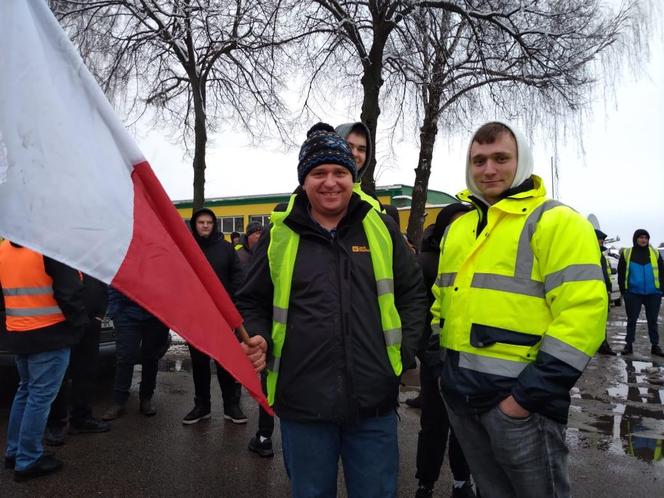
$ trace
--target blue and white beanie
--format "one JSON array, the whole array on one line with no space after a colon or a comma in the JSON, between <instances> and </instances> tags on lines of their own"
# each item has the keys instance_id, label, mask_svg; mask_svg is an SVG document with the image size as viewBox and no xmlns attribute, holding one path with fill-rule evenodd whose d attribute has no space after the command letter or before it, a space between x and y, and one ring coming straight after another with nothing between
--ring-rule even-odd
<instances>
[{"instance_id":1,"label":"blue and white beanie","mask_svg":"<svg viewBox=\"0 0 664 498\"><path fill-rule=\"evenodd\" d=\"M319 122L309 129L307 133L307 137L301 147L299 155L298 172L298 180L300 185L303 185L305 178L310 171L321 164L336 164L344 167L349 170L355 182L357 178L357 168L351 151L345 139L337 134L332 126L326 123Z\"/></svg>"}]
</instances>

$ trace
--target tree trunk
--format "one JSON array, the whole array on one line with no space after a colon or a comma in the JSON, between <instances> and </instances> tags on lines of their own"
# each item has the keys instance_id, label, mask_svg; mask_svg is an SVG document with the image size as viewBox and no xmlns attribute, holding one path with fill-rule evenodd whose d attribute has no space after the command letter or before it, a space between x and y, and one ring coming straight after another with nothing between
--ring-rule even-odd
<instances>
[{"instance_id":1,"label":"tree trunk","mask_svg":"<svg viewBox=\"0 0 664 498\"><path fill-rule=\"evenodd\" d=\"M425 114L419 140L421 144L413 189L410 213L407 230L407 236L416 246L420 248L423 231L426 204L433 152L438 128L438 112L440 100L440 95L430 95L429 102L425 109ZM429 220L430 224L436 220Z\"/></svg>"},{"instance_id":2,"label":"tree trunk","mask_svg":"<svg viewBox=\"0 0 664 498\"><path fill-rule=\"evenodd\" d=\"M371 195L375 193L376 186L374 176L376 161L376 134L378 118L380 114L379 98L380 92L383 82L381 75L382 69L382 53L380 58L372 59L380 62L370 64L365 71L361 81L364 93L361 116L361 120L369 128L373 154L368 163L364 166L365 170L362 177L362 189L367 193Z\"/></svg>"},{"instance_id":3,"label":"tree trunk","mask_svg":"<svg viewBox=\"0 0 664 498\"><path fill-rule=\"evenodd\" d=\"M193 212L203 207L205 200L205 180L206 158L206 148L207 138L205 105L202 88L202 84L200 81L192 82L192 86L195 124L194 125L195 143L193 163L194 176L193 179Z\"/></svg>"}]
</instances>

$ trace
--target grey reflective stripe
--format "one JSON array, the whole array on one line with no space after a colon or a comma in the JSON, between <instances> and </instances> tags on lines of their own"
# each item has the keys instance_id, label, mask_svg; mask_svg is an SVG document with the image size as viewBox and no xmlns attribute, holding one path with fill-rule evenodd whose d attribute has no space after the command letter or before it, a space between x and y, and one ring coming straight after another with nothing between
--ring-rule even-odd
<instances>
[{"instance_id":1,"label":"grey reflective stripe","mask_svg":"<svg viewBox=\"0 0 664 498\"><path fill-rule=\"evenodd\" d=\"M432 323L430 329L431 327L431 335L435 336L436 335L440 335L440 325Z\"/></svg>"},{"instance_id":2,"label":"grey reflective stripe","mask_svg":"<svg viewBox=\"0 0 664 498\"><path fill-rule=\"evenodd\" d=\"M496 358L478 355L466 352L459 352L459 367L469 369L483 373L512 378L517 378L528 365L528 363L517 362Z\"/></svg>"},{"instance_id":3,"label":"grey reflective stripe","mask_svg":"<svg viewBox=\"0 0 664 498\"><path fill-rule=\"evenodd\" d=\"M274 306L273 307L273 320L280 323L284 324L288 323L287 322L288 309L281 308Z\"/></svg>"},{"instance_id":4,"label":"grey reflective stripe","mask_svg":"<svg viewBox=\"0 0 664 498\"><path fill-rule=\"evenodd\" d=\"M538 223L545 212L563 204L554 200L547 200L532 211L528 217L522 230L519 240L515 270L515 277L526 279L532 278L532 271L534 263L534 255L530 243Z\"/></svg>"},{"instance_id":5,"label":"grey reflective stripe","mask_svg":"<svg viewBox=\"0 0 664 498\"><path fill-rule=\"evenodd\" d=\"M20 317L18 316L26 317L46 315L57 314L61 313L61 309L57 306L52 307L36 308L6 308L6 315Z\"/></svg>"},{"instance_id":6,"label":"grey reflective stripe","mask_svg":"<svg viewBox=\"0 0 664 498\"><path fill-rule=\"evenodd\" d=\"M591 358L591 357L579 350L565 343L560 340L550 336L544 336L540 349L540 351L545 352L571 366L579 371L583 371Z\"/></svg>"},{"instance_id":7,"label":"grey reflective stripe","mask_svg":"<svg viewBox=\"0 0 664 498\"><path fill-rule=\"evenodd\" d=\"M400 345L402 338L402 330L400 328L396 329L384 330L385 341L387 346Z\"/></svg>"},{"instance_id":8,"label":"grey reflective stripe","mask_svg":"<svg viewBox=\"0 0 664 498\"><path fill-rule=\"evenodd\" d=\"M16 296L35 295L39 295L52 294L53 290L51 286L44 287L38 287L16 288L3 288L3 295L8 296Z\"/></svg>"},{"instance_id":9,"label":"grey reflective stripe","mask_svg":"<svg viewBox=\"0 0 664 498\"><path fill-rule=\"evenodd\" d=\"M456 273L443 273L438 275L438 277L436 281L436 285L439 287L447 287L452 285L455 279L456 275Z\"/></svg>"},{"instance_id":10,"label":"grey reflective stripe","mask_svg":"<svg viewBox=\"0 0 664 498\"><path fill-rule=\"evenodd\" d=\"M514 278L506 276L486 273L474 273L471 286L475 288L479 288L503 291L517 294L521 294L535 297L544 298L544 284L535 280Z\"/></svg>"},{"instance_id":11,"label":"grey reflective stripe","mask_svg":"<svg viewBox=\"0 0 664 498\"><path fill-rule=\"evenodd\" d=\"M278 374L279 371L281 358L275 358L272 355L268 361L268 369L276 374Z\"/></svg>"},{"instance_id":12,"label":"grey reflective stripe","mask_svg":"<svg viewBox=\"0 0 664 498\"><path fill-rule=\"evenodd\" d=\"M600 266L591 264L579 264L577 265L571 265L563 269L546 276L544 285L546 294L547 293L566 282L598 280L603 281L603 274Z\"/></svg>"},{"instance_id":13,"label":"grey reflective stripe","mask_svg":"<svg viewBox=\"0 0 664 498\"><path fill-rule=\"evenodd\" d=\"M378 296L386 294L394 293L394 284L392 279L381 279L376 281Z\"/></svg>"}]
</instances>

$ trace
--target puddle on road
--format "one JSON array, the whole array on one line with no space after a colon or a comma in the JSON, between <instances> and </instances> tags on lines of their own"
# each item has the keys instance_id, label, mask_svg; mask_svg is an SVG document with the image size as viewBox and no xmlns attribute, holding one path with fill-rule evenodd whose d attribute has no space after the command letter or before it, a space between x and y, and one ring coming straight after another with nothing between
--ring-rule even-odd
<instances>
[{"instance_id":1,"label":"puddle on road","mask_svg":"<svg viewBox=\"0 0 664 498\"><path fill-rule=\"evenodd\" d=\"M573 399L585 401L584 406L572 405L570 416L578 427L570 427L569 436L573 444L591 446L614 454L627 455L646 462L664 462L664 391L664 369L656 366L653 362L630 359L618 358L616 365L622 366L617 384L606 389L611 407L606 409L607 400L598 398L575 389L571 394Z\"/></svg>"}]
</instances>

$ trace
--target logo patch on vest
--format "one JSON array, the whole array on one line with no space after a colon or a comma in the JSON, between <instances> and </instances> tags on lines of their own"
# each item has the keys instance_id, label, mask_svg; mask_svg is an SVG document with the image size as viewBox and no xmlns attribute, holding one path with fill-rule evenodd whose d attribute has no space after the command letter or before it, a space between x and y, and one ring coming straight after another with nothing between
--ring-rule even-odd
<instances>
[{"instance_id":1,"label":"logo patch on vest","mask_svg":"<svg viewBox=\"0 0 664 498\"><path fill-rule=\"evenodd\" d=\"M369 253L370 251L368 247L363 245L353 245L352 248L352 252L357 253Z\"/></svg>"}]
</instances>

